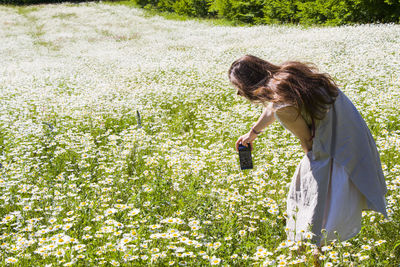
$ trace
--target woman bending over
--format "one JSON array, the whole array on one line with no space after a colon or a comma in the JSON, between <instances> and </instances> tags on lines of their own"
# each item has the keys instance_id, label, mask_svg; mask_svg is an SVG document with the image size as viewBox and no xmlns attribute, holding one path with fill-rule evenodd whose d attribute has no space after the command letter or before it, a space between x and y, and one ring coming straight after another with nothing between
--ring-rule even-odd
<instances>
[{"instance_id":1,"label":"woman bending over","mask_svg":"<svg viewBox=\"0 0 400 267\"><path fill-rule=\"evenodd\" d=\"M280 65L275 65L254 56L247 55L233 62L229 70L229 79L239 94L254 103L262 103L265 107L261 116L249 131L236 141L236 150L240 144L253 146L253 142L265 127L277 120L298 138L305 153L293 176L287 199L287 238L295 242L304 239L306 233L312 232L314 243L319 246L324 242L335 239L346 240L356 235L361 230L361 214L363 209L371 209L386 215L385 195L387 191L379 156L374 140L363 118L348 98L337 87L329 75L318 72L314 66L298 62L286 62Z\"/></svg>"}]
</instances>

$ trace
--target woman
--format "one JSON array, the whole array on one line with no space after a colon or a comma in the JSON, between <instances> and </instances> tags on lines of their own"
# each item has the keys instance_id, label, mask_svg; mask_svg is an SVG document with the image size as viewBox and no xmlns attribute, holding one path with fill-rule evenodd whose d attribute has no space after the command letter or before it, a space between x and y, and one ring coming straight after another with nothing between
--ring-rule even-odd
<instances>
[{"instance_id":1,"label":"woman","mask_svg":"<svg viewBox=\"0 0 400 267\"><path fill-rule=\"evenodd\" d=\"M239 94L252 102L264 104L265 110L249 132L240 137L236 143L236 150L240 144L253 146L253 142L262 131L276 119L299 139L305 154L294 174L287 199L287 220L288 238L295 241L302 240L305 233L312 232L314 244L320 245L327 241L335 239L346 240L356 235L361 230L361 214L363 209L372 209L387 216L384 196L387 191L379 156L374 140L364 120L351 102L337 87L329 75L320 73L311 65L298 62L286 62L280 65L275 65L254 56L246 55L233 63L229 70L229 78Z\"/></svg>"}]
</instances>

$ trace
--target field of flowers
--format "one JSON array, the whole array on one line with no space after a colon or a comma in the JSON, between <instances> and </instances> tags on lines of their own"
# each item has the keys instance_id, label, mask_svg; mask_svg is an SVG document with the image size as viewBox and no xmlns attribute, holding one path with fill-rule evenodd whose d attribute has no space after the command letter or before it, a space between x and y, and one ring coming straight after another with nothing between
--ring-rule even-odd
<instances>
[{"instance_id":1,"label":"field of flowers","mask_svg":"<svg viewBox=\"0 0 400 267\"><path fill-rule=\"evenodd\" d=\"M303 153L297 140L277 123L260 136L253 153L255 170L241 172L234 146L237 138L248 131L261 112L261 107L252 105L237 96L227 80L227 71L232 61L245 54L254 54L275 63L290 60L315 62L321 71L330 73L364 116L378 145L389 190L387 196L389 220L374 212L364 212L362 233L347 242L336 241L322 247L323 254L318 257L324 266L398 266L400 262L400 25L373 25L321 28L286 26L231 27L214 25L206 21L170 21L130 7L95 3L76 5L65 4L22 7L0 6L0 265L33 266L112 266L182 265L265 266L310 265L314 260L312 253L313 247L309 242L297 243L286 240L285 227L286 196L291 176Z\"/></svg>"}]
</instances>

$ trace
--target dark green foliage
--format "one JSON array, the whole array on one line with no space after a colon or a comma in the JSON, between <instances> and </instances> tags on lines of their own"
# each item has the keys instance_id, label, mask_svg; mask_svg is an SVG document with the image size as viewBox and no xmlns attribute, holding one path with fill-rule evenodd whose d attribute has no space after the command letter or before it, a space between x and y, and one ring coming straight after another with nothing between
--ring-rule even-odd
<instances>
[{"instance_id":1,"label":"dark green foliage","mask_svg":"<svg viewBox=\"0 0 400 267\"><path fill-rule=\"evenodd\" d=\"M263 16L264 23L270 24L273 23L298 23L297 14L298 10L297 5L295 0L266 0L263 8L264 18Z\"/></svg>"},{"instance_id":2,"label":"dark green foliage","mask_svg":"<svg viewBox=\"0 0 400 267\"><path fill-rule=\"evenodd\" d=\"M216 15L210 11L211 0L132 0L137 4L145 8L152 9L157 9L161 11L175 12L180 15L184 15L198 17L210 17Z\"/></svg>"},{"instance_id":3,"label":"dark green foliage","mask_svg":"<svg viewBox=\"0 0 400 267\"><path fill-rule=\"evenodd\" d=\"M334 25L339 25L355 23L386 23L393 22L398 23L400 19L400 0L130 0L143 7L177 13L181 15L204 17L216 17L225 18L232 21L252 24L291 23L311 24Z\"/></svg>"},{"instance_id":4,"label":"dark green foliage","mask_svg":"<svg viewBox=\"0 0 400 267\"><path fill-rule=\"evenodd\" d=\"M266 2L263 0L250 0L246 1L236 0L214 0L211 6L211 10L217 12L220 16L234 21L250 23L258 23L262 21L263 15L263 6Z\"/></svg>"},{"instance_id":5,"label":"dark green foliage","mask_svg":"<svg viewBox=\"0 0 400 267\"><path fill-rule=\"evenodd\" d=\"M172 12L180 15L192 17L223 18L238 23L261 24L284 23L290 23L332 25L338 25L360 23L398 23L400 20L400 0L128 0L133 3L147 9L153 9L164 12ZM65 0L0 0L0 4L14 4L19 5L62 2ZM67 2L82 2L86 0L70 0Z\"/></svg>"},{"instance_id":6,"label":"dark green foliage","mask_svg":"<svg viewBox=\"0 0 400 267\"><path fill-rule=\"evenodd\" d=\"M213 14L209 14L210 1L208 0L178 0L180 1L176 1L173 5L173 8L175 12L181 15L186 15L200 17L206 17Z\"/></svg>"},{"instance_id":7,"label":"dark green foliage","mask_svg":"<svg viewBox=\"0 0 400 267\"><path fill-rule=\"evenodd\" d=\"M353 5L350 1L326 0L317 0L315 1L302 1L297 3L298 10L297 15L299 22L306 24L325 24L338 25L346 23L351 21L350 17L352 12L350 10Z\"/></svg>"},{"instance_id":8,"label":"dark green foliage","mask_svg":"<svg viewBox=\"0 0 400 267\"><path fill-rule=\"evenodd\" d=\"M313 0L315 1L307 0L296 1L298 10L297 15L299 22L305 24L317 24L338 25L350 23L377 23L381 22L385 23L390 22L399 22L400 14L400 1L390 0L387 1L383 0Z\"/></svg>"}]
</instances>

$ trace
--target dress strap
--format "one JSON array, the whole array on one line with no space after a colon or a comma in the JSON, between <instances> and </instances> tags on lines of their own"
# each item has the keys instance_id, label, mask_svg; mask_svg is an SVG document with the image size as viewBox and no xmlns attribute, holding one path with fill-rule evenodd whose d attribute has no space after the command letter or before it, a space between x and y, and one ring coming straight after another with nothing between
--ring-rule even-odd
<instances>
[{"instance_id":1,"label":"dress strap","mask_svg":"<svg viewBox=\"0 0 400 267\"><path fill-rule=\"evenodd\" d=\"M315 123L314 118L311 117L312 123L312 135L310 141L314 139L313 138L315 137Z\"/></svg>"},{"instance_id":2,"label":"dress strap","mask_svg":"<svg viewBox=\"0 0 400 267\"><path fill-rule=\"evenodd\" d=\"M291 104L280 102L276 102L272 104L273 109L276 111L280 109L285 107L292 106Z\"/></svg>"}]
</instances>

